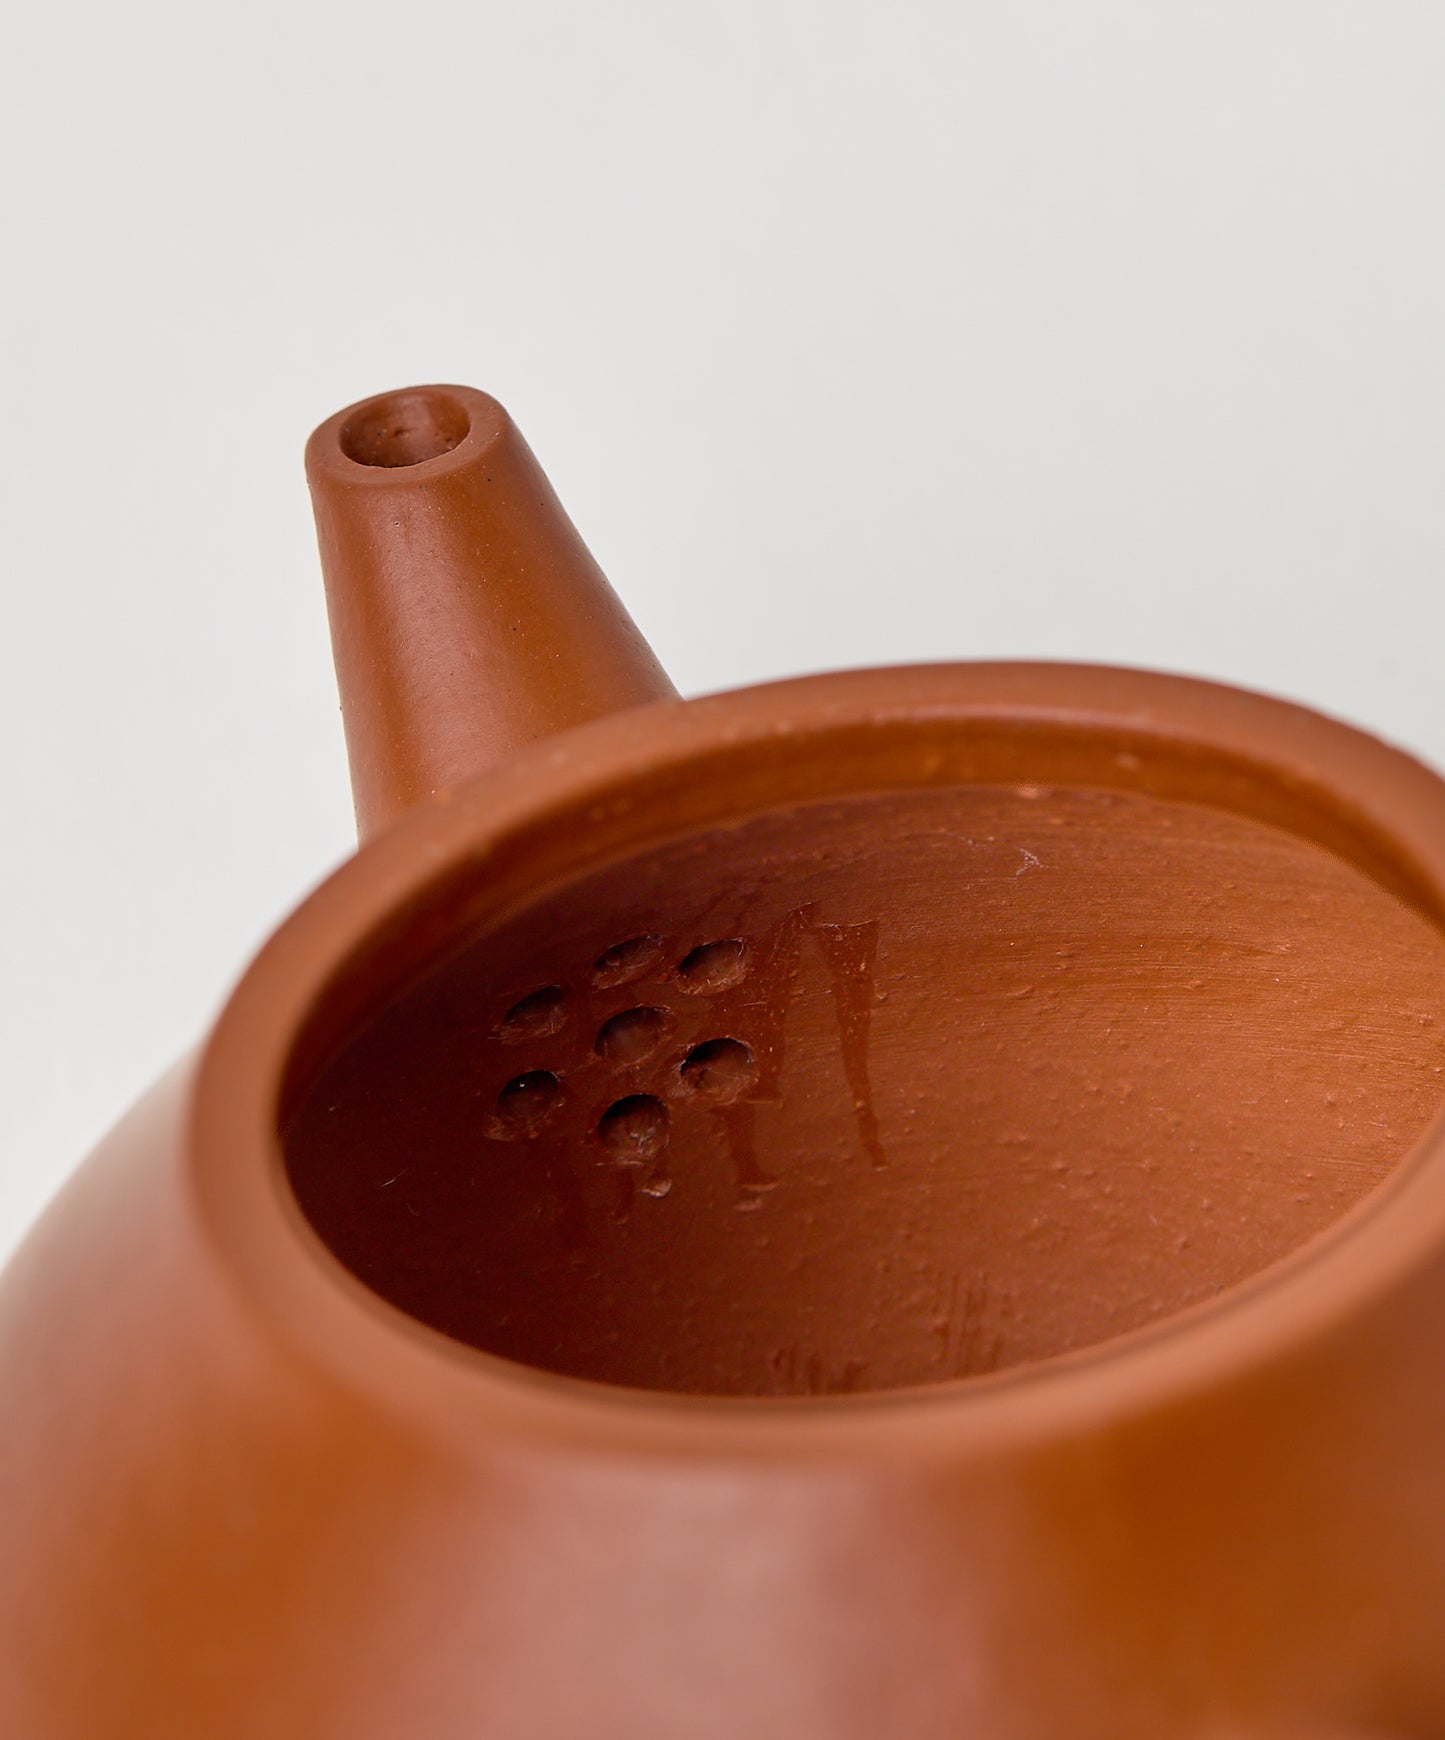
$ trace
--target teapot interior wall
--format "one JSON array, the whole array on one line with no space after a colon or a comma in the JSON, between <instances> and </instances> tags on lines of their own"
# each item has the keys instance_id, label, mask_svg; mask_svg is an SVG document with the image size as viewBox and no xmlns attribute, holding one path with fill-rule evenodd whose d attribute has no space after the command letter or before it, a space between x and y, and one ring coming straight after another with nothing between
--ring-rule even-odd
<instances>
[{"instance_id":1,"label":"teapot interior wall","mask_svg":"<svg viewBox=\"0 0 1445 1740\"><path fill-rule=\"evenodd\" d=\"M781 811L641 855L569 886L463 950L382 1011L337 1054L302 1102L284 1137L290 1175L303 1211L341 1262L402 1310L464 1342L551 1371L651 1389L749 1395L858 1391L957 1379L1088 1346L1218 1294L1326 1228L1388 1173L1435 1115L1445 1091L1445 938L1343 859L1273 828L1208 808L1112 791L973 787L869 795Z\"/></svg>"}]
</instances>

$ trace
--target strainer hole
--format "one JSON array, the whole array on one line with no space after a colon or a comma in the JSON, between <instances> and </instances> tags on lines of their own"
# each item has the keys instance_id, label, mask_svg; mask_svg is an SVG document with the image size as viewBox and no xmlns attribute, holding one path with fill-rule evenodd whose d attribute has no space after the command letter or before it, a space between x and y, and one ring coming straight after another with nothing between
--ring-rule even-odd
<instances>
[{"instance_id":1,"label":"strainer hole","mask_svg":"<svg viewBox=\"0 0 1445 1740\"><path fill-rule=\"evenodd\" d=\"M696 994L709 995L728 989L740 982L748 970L747 945L742 939L730 938L702 944L690 951L677 968L677 980L682 989Z\"/></svg>"},{"instance_id":2,"label":"strainer hole","mask_svg":"<svg viewBox=\"0 0 1445 1740\"><path fill-rule=\"evenodd\" d=\"M640 1062L656 1050L665 1037L670 1023L665 1010L650 1006L639 1006L619 1012L603 1023L597 1034L596 1049L599 1056L616 1067L625 1067Z\"/></svg>"},{"instance_id":3,"label":"strainer hole","mask_svg":"<svg viewBox=\"0 0 1445 1740\"><path fill-rule=\"evenodd\" d=\"M512 1005L503 1017L498 1029L498 1036L504 1044L517 1044L552 1035L560 1030L566 1020L566 998L561 986L549 985L532 992Z\"/></svg>"},{"instance_id":4,"label":"strainer hole","mask_svg":"<svg viewBox=\"0 0 1445 1740\"><path fill-rule=\"evenodd\" d=\"M598 1126L598 1137L616 1164L640 1167L661 1153L667 1142L669 1119L666 1107L654 1095L637 1094L618 1099L603 1115Z\"/></svg>"},{"instance_id":5,"label":"strainer hole","mask_svg":"<svg viewBox=\"0 0 1445 1740\"><path fill-rule=\"evenodd\" d=\"M494 1118L494 1133L506 1137L529 1136L561 1105L562 1089L559 1078L549 1070L536 1070L520 1074L507 1082L498 1094Z\"/></svg>"},{"instance_id":6,"label":"strainer hole","mask_svg":"<svg viewBox=\"0 0 1445 1740\"><path fill-rule=\"evenodd\" d=\"M745 1043L731 1037L722 1037L700 1043L690 1051L680 1067L681 1079L688 1090L699 1098L718 1103L729 1103L736 1100L751 1087L756 1075L754 1055Z\"/></svg>"},{"instance_id":7,"label":"strainer hole","mask_svg":"<svg viewBox=\"0 0 1445 1740\"><path fill-rule=\"evenodd\" d=\"M632 982L645 975L659 959L662 947L661 938L650 933L629 939L608 949L596 960L593 970L593 984L601 990Z\"/></svg>"}]
</instances>

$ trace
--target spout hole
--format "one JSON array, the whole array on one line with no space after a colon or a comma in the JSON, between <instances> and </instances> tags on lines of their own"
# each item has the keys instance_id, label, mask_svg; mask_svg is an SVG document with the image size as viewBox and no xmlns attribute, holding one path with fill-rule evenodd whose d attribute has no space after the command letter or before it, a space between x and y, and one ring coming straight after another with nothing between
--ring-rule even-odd
<instances>
[{"instance_id":1,"label":"spout hole","mask_svg":"<svg viewBox=\"0 0 1445 1740\"><path fill-rule=\"evenodd\" d=\"M358 464L383 468L406 468L453 450L470 432L470 418L464 405L443 393L425 390L407 390L370 401L355 412L339 431L339 444L344 454Z\"/></svg>"}]
</instances>

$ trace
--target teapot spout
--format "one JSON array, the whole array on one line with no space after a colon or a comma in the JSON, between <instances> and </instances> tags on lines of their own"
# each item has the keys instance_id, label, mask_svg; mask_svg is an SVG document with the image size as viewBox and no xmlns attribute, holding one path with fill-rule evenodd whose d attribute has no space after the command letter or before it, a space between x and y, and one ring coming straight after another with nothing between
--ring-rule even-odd
<instances>
[{"instance_id":1,"label":"teapot spout","mask_svg":"<svg viewBox=\"0 0 1445 1740\"><path fill-rule=\"evenodd\" d=\"M498 402L475 389L431 385L383 394L342 410L314 431L306 451L359 831L364 840L428 794L473 778L534 740L614 711L678 694L583 543L522 436Z\"/></svg>"}]
</instances>

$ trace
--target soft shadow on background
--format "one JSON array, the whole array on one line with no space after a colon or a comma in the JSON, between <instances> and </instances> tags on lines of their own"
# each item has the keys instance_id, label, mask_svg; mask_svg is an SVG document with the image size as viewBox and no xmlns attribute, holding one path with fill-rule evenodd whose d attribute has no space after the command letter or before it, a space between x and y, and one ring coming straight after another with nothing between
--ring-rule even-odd
<instances>
[{"instance_id":1,"label":"soft shadow on background","mask_svg":"<svg viewBox=\"0 0 1445 1740\"><path fill-rule=\"evenodd\" d=\"M606 569L685 692L865 662L1029 655L1161 666L1263 687L1348 716L1445 764L1445 8L1429 3L839 3L319 5L62 4L17 11L0 68L6 248L3 313L4 634L0 634L0 976L0 1254L107 1124L189 1042L268 928L351 847L350 805L299 451L312 425L353 398L416 380L476 383L508 403Z\"/></svg>"}]
</instances>

